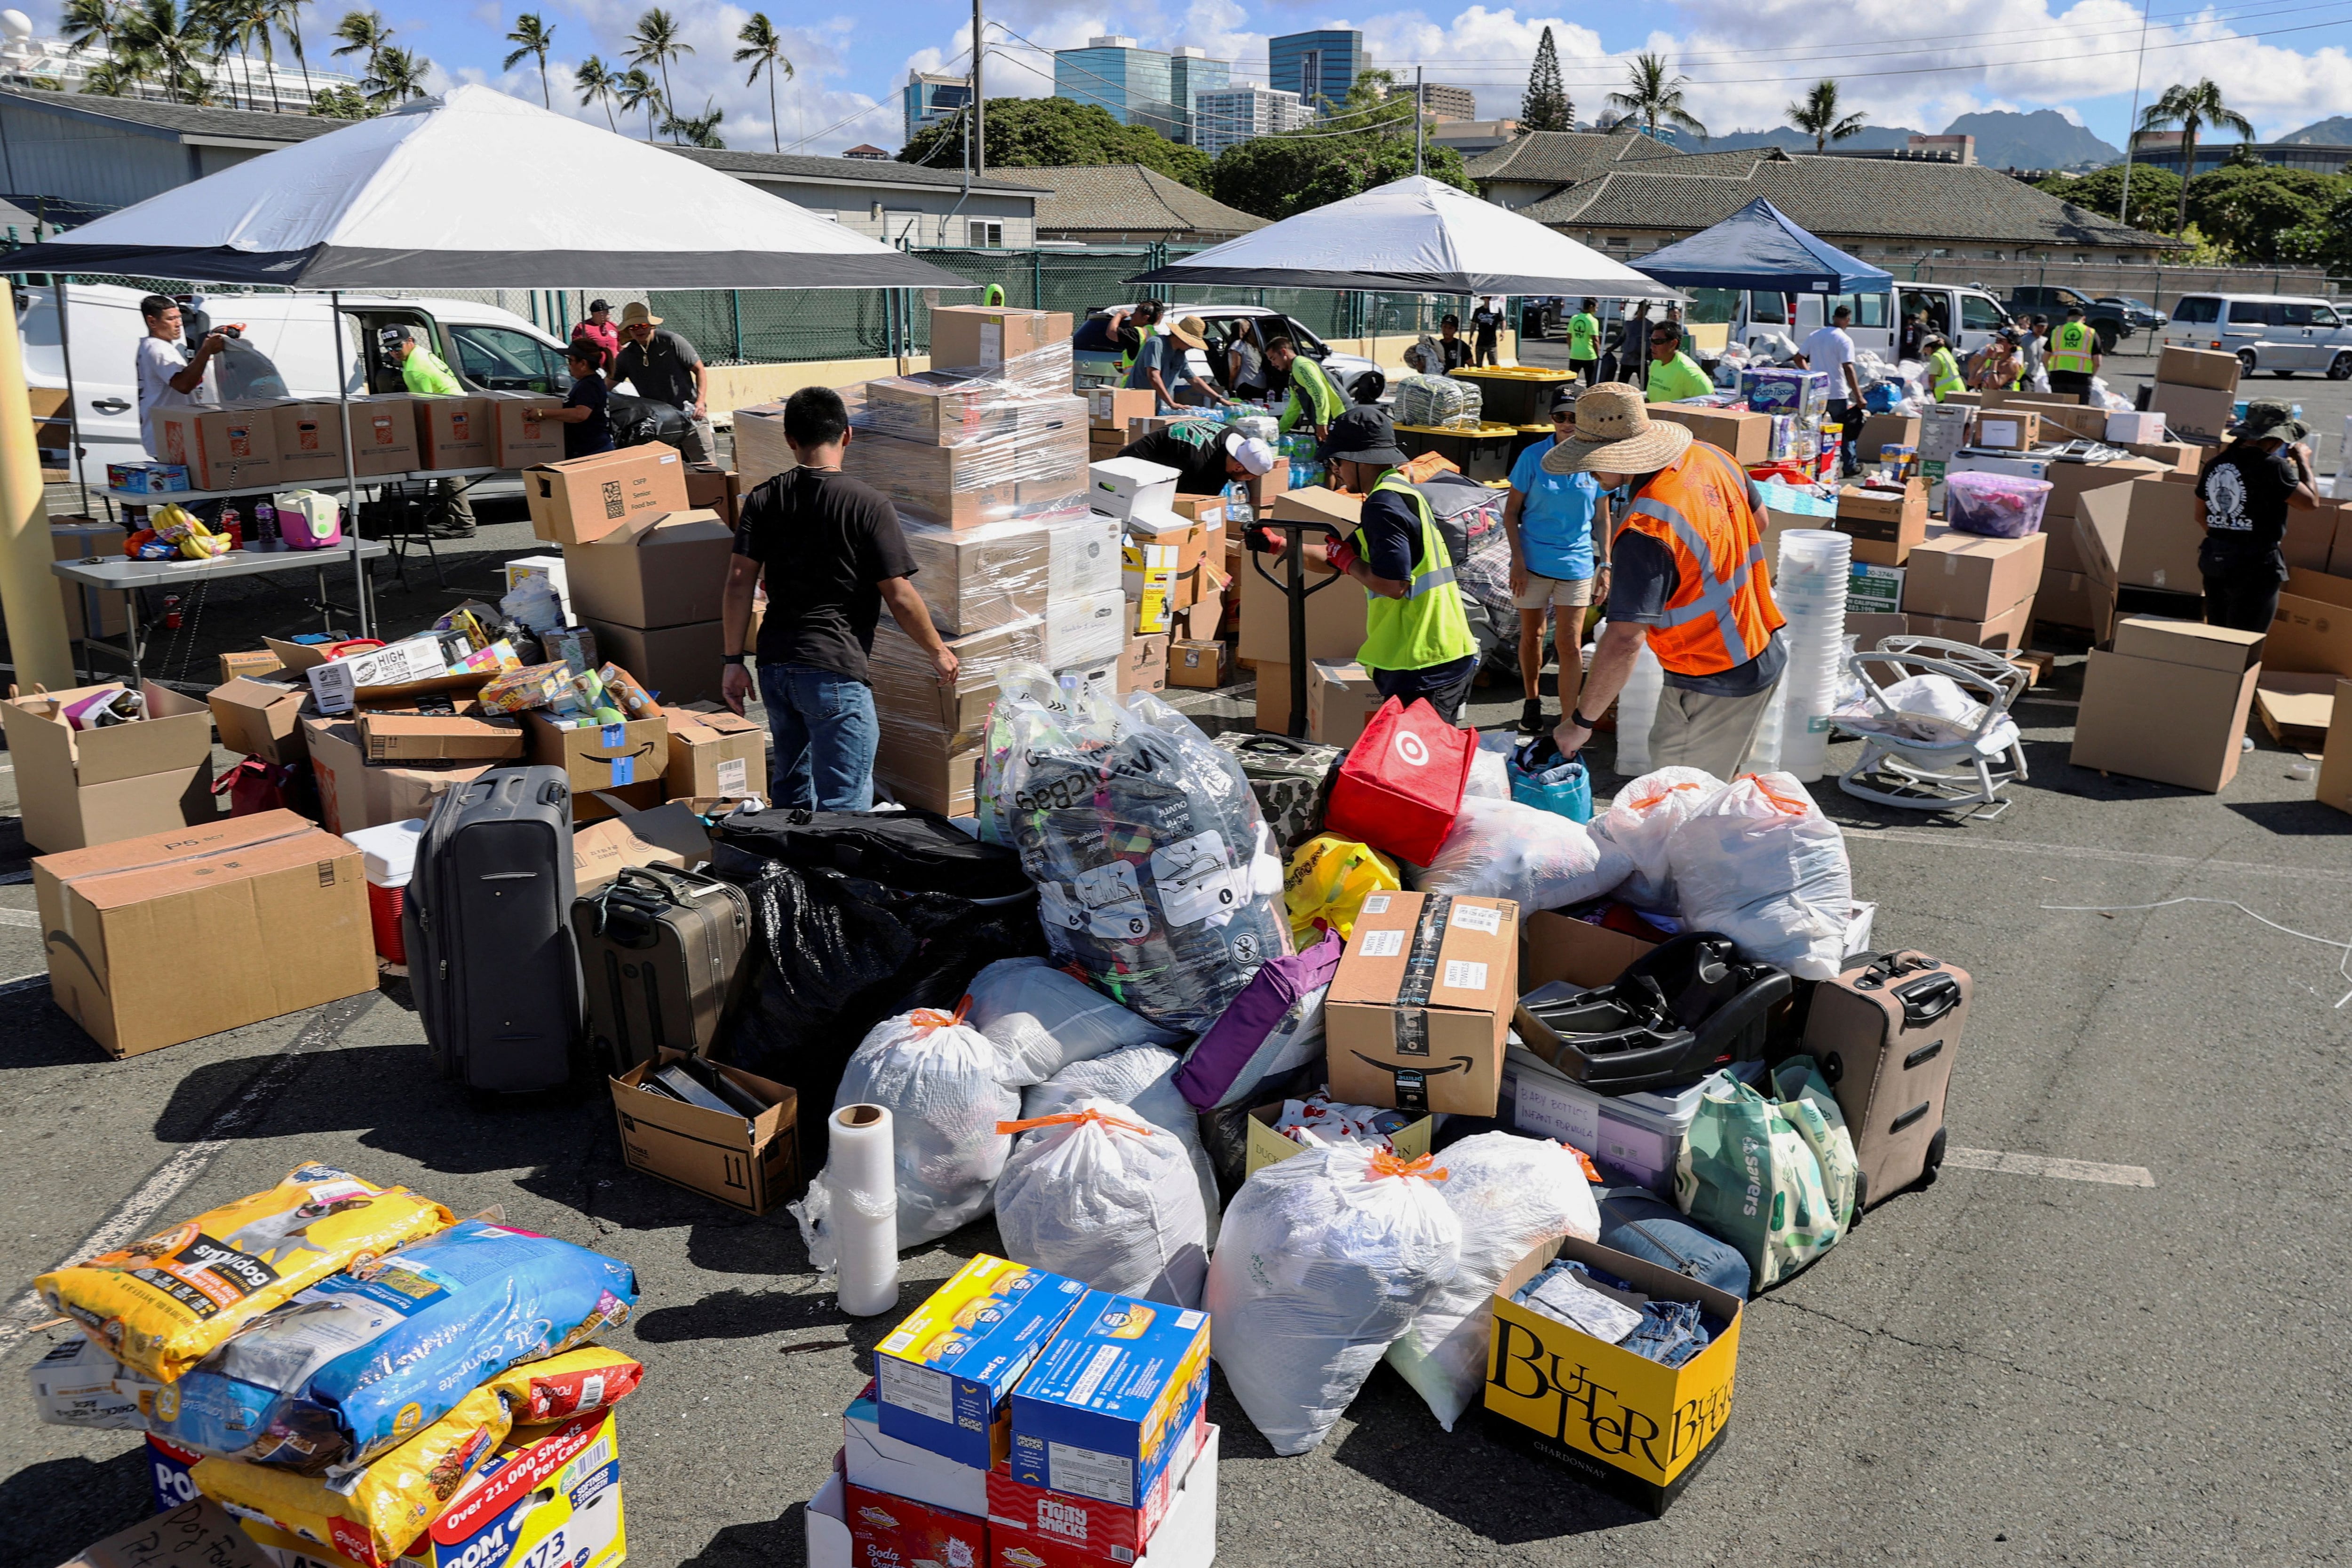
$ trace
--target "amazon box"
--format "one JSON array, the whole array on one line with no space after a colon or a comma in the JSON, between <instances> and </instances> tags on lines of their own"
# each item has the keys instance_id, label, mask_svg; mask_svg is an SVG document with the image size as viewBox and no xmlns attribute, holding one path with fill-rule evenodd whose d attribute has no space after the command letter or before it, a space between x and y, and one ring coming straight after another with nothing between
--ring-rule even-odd
<instances>
[{"instance_id":1,"label":"amazon box","mask_svg":"<svg viewBox=\"0 0 2352 1568\"><path fill-rule=\"evenodd\" d=\"M495 466L497 442L494 405L487 396L421 396L415 399L420 455L419 470L448 470Z\"/></svg>"},{"instance_id":2,"label":"amazon box","mask_svg":"<svg viewBox=\"0 0 2352 1568\"><path fill-rule=\"evenodd\" d=\"M567 723L537 709L523 714L527 757L530 764L563 768L572 790L575 821L590 821L616 812L614 803L595 800L597 793L607 793L630 807L641 810L662 804L666 797L663 778L668 763L668 731L665 718L633 719L617 725Z\"/></svg>"},{"instance_id":3,"label":"amazon box","mask_svg":"<svg viewBox=\"0 0 2352 1568\"><path fill-rule=\"evenodd\" d=\"M1366 897L1326 1001L1327 1064L1332 1098L1347 1103L1490 1117L1496 1112L1505 1038L1517 995L1518 913L1516 902L1461 895L1433 900L1417 893L1376 893Z\"/></svg>"},{"instance_id":4,"label":"amazon box","mask_svg":"<svg viewBox=\"0 0 2352 1568\"><path fill-rule=\"evenodd\" d=\"M53 999L110 1054L119 1058L197 1039L376 989L377 976L361 851L290 811L276 810L42 857L32 863ZM194 961L167 961L176 952Z\"/></svg>"},{"instance_id":5,"label":"amazon box","mask_svg":"<svg viewBox=\"0 0 2352 1568\"><path fill-rule=\"evenodd\" d=\"M662 516L688 509L683 457L674 448L656 443L534 466L522 473L522 482L535 537L565 544L594 543L631 519Z\"/></svg>"},{"instance_id":6,"label":"amazon box","mask_svg":"<svg viewBox=\"0 0 2352 1568\"><path fill-rule=\"evenodd\" d=\"M208 706L149 682L141 686L148 717L138 722L76 731L62 715L67 706L123 689L119 682L60 692L12 696L0 703L0 718L13 764L23 836L32 848L52 853L140 837L208 821L216 813L211 796L213 718Z\"/></svg>"},{"instance_id":7,"label":"amazon box","mask_svg":"<svg viewBox=\"0 0 2352 1568\"><path fill-rule=\"evenodd\" d=\"M2241 760L2241 743L2261 670L2264 635L2191 622L2128 615L2116 622L2112 650L2094 650L2088 657L2071 758L2072 764L2209 792L2220 791L2234 777Z\"/></svg>"},{"instance_id":8,"label":"amazon box","mask_svg":"<svg viewBox=\"0 0 2352 1568\"><path fill-rule=\"evenodd\" d=\"M719 620L733 558L734 533L712 511L682 509L669 514L628 517L593 543L564 545L565 579L573 615L583 622L613 622L630 627L654 629Z\"/></svg>"},{"instance_id":9,"label":"amazon box","mask_svg":"<svg viewBox=\"0 0 2352 1568\"><path fill-rule=\"evenodd\" d=\"M662 1048L656 1062L641 1062L609 1082L617 1115L624 1161L629 1167L694 1190L755 1217L765 1213L799 1189L795 1090L729 1066L710 1064L711 1070L766 1108L754 1117L687 1103L641 1086L649 1074L687 1058L686 1052Z\"/></svg>"},{"instance_id":10,"label":"amazon box","mask_svg":"<svg viewBox=\"0 0 2352 1568\"><path fill-rule=\"evenodd\" d=\"M403 392L352 398L350 417L352 444L352 471L358 476L381 476L404 474L423 468L419 445L419 423L414 398Z\"/></svg>"},{"instance_id":11,"label":"amazon box","mask_svg":"<svg viewBox=\"0 0 2352 1568\"><path fill-rule=\"evenodd\" d=\"M278 404L273 412L277 464L276 484L284 486L309 485L346 476L341 403L331 401L291 401ZM355 427L360 423L362 409L355 405L352 413Z\"/></svg>"}]
</instances>

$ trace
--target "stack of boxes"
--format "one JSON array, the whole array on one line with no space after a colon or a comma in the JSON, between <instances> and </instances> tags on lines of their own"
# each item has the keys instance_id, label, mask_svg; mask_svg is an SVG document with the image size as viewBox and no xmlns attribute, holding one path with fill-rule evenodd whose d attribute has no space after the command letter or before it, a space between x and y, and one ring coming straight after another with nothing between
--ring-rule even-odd
<instances>
[{"instance_id":1,"label":"stack of boxes","mask_svg":"<svg viewBox=\"0 0 2352 1568\"><path fill-rule=\"evenodd\" d=\"M626 669L663 704L681 704L719 698L724 653L721 602L733 556L734 532L714 511L687 507L681 485L673 511L634 515L592 542L563 545L568 593L576 622L593 632L599 654Z\"/></svg>"},{"instance_id":2,"label":"stack of boxes","mask_svg":"<svg viewBox=\"0 0 2352 1568\"><path fill-rule=\"evenodd\" d=\"M965 1265L876 1347L877 1381L847 1409L837 1473L807 1508L808 1560L814 1568L897 1568L925 1562L987 1568L1203 1568L1214 1558L1217 1429L1205 1419L1210 1321L1206 1312L1115 1295L984 1254Z\"/></svg>"},{"instance_id":3,"label":"stack of boxes","mask_svg":"<svg viewBox=\"0 0 2352 1568\"><path fill-rule=\"evenodd\" d=\"M2027 648L2049 536L2040 532L2015 539L1964 534L1936 523L1901 568L1900 603L1907 632L1986 648L2018 650Z\"/></svg>"},{"instance_id":4,"label":"stack of boxes","mask_svg":"<svg viewBox=\"0 0 2352 1568\"><path fill-rule=\"evenodd\" d=\"M1137 458L1111 457L1091 465L1089 496L1094 516L1117 528L1122 536L1123 627L1117 690L1159 691L1168 685L1209 689L1224 685L1232 671L1232 653L1220 636L1229 578L1225 572L1226 508L1223 497L1177 494L1178 471Z\"/></svg>"},{"instance_id":5,"label":"stack of boxes","mask_svg":"<svg viewBox=\"0 0 2352 1568\"><path fill-rule=\"evenodd\" d=\"M1286 557L1252 559L1244 553L1234 572L1240 612L1239 661L1255 671L1257 728L1287 734L1291 716L1289 615L1286 585L1293 563ZM1306 654L1310 667L1321 661L1350 667L1366 639L1368 594L1351 581L1332 582L1323 574L1307 571L1305 585L1312 591L1305 600ZM1346 537L1357 529L1363 498L1317 486L1276 494L1270 509L1273 519L1326 523ZM1275 577L1272 582L1257 569L1261 565ZM1311 531L1303 536L1310 539L1327 537Z\"/></svg>"},{"instance_id":6,"label":"stack of boxes","mask_svg":"<svg viewBox=\"0 0 2352 1568\"><path fill-rule=\"evenodd\" d=\"M2166 345L2160 352L2147 412L2162 415L2168 429L2208 444L2221 441L2233 415L2242 367L2234 353Z\"/></svg>"},{"instance_id":7,"label":"stack of boxes","mask_svg":"<svg viewBox=\"0 0 2352 1568\"><path fill-rule=\"evenodd\" d=\"M424 472L518 468L561 457L562 426L534 416L562 401L543 394L506 392L426 398L404 393L356 396L351 400L352 473L362 479ZM257 490L320 485L345 477L344 406L335 400L245 400L159 411L157 423L166 465L185 469L188 488L200 491Z\"/></svg>"}]
</instances>

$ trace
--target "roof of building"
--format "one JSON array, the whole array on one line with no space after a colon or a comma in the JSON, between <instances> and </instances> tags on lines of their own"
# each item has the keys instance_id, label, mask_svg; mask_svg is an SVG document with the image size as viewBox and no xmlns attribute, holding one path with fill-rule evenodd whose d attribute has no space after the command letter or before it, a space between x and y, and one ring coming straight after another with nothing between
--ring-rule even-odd
<instances>
[{"instance_id":1,"label":"roof of building","mask_svg":"<svg viewBox=\"0 0 2352 1568\"><path fill-rule=\"evenodd\" d=\"M37 90L0 90L1 97L40 108L111 119L182 137L194 135L249 141L299 141L344 127L349 121L320 118L298 110L282 114L172 103L90 93L66 93Z\"/></svg>"},{"instance_id":2,"label":"roof of building","mask_svg":"<svg viewBox=\"0 0 2352 1568\"><path fill-rule=\"evenodd\" d=\"M2008 244L2168 247L2179 242L2115 223L1988 167L1946 162L1792 157L1774 147L1685 155L1644 136L1538 132L1469 162L1468 172L1479 181L1539 183L1557 179L1559 189L1515 211L1549 225L1696 231L1720 222L1758 196L1765 196L1801 226L1822 235L1948 243L1956 239Z\"/></svg>"},{"instance_id":3,"label":"roof of building","mask_svg":"<svg viewBox=\"0 0 2352 1568\"><path fill-rule=\"evenodd\" d=\"M894 185L944 189L962 189L966 178L961 170L840 157L675 147L668 150L718 170L741 176L770 179L836 181L866 185ZM1026 193L1032 187L1013 182L1008 172L995 171L971 183L971 189L1002 193Z\"/></svg>"},{"instance_id":4,"label":"roof of building","mask_svg":"<svg viewBox=\"0 0 2352 1568\"><path fill-rule=\"evenodd\" d=\"M1265 226L1267 221L1229 206L1159 172L1133 164L1000 170L997 177L1024 183L1046 193L1039 202L1035 221L1042 231L1119 233L1181 230L1214 235L1236 235Z\"/></svg>"}]
</instances>

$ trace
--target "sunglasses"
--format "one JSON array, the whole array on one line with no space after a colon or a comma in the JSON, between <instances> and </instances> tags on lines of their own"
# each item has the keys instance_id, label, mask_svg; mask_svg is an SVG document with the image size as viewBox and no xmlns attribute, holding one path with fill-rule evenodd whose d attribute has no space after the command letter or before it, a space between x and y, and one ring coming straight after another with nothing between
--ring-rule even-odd
<instances>
[{"instance_id":1,"label":"sunglasses","mask_svg":"<svg viewBox=\"0 0 2352 1568\"><path fill-rule=\"evenodd\" d=\"M1678 336L1673 335L1654 335L1649 340L1652 344L1673 344L1679 341Z\"/></svg>"},{"instance_id":2,"label":"sunglasses","mask_svg":"<svg viewBox=\"0 0 2352 1568\"><path fill-rule=\"evenodd\" d=\"M1572 411L1556 411L1551 415L1551 422L1557 425L1574 425L1576 416Z\"/></svg>"}]
</instances>

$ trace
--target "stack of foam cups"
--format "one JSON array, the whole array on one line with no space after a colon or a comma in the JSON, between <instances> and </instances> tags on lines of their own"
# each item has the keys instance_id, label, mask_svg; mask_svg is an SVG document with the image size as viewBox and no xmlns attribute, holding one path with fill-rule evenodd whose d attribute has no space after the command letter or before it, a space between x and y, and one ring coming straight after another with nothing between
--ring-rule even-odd
<instances>
[{"instance_id":1,"label":"stack of foam cups","mask_svg":"<svg viewBox=\"0 0 2352 1568\"><path fill-rule=\"evenodd\" d=\"M1793 528L1781 535L1779 570L1773 592L1788 622L1789 660L1781 681L1787 692L1782 706L1780 755L1780 768L1804 782L1822 779L1843 653L1852 545L1846 535L1826 530Z\"/></svg>"},{"instance_id":2,"label":"stack of foam cups","mask_svg":"<svg viewBox=\"0 0 2352 1568\"><path fill-rule=\"evenodd\" d=\"M1617 701L1617 771L1628 777L1637 777L1651 770L1649 737L1663 691L1664 671L1644 636L1637 646L1635 664Z\"/></svg>"}]
</instances>

